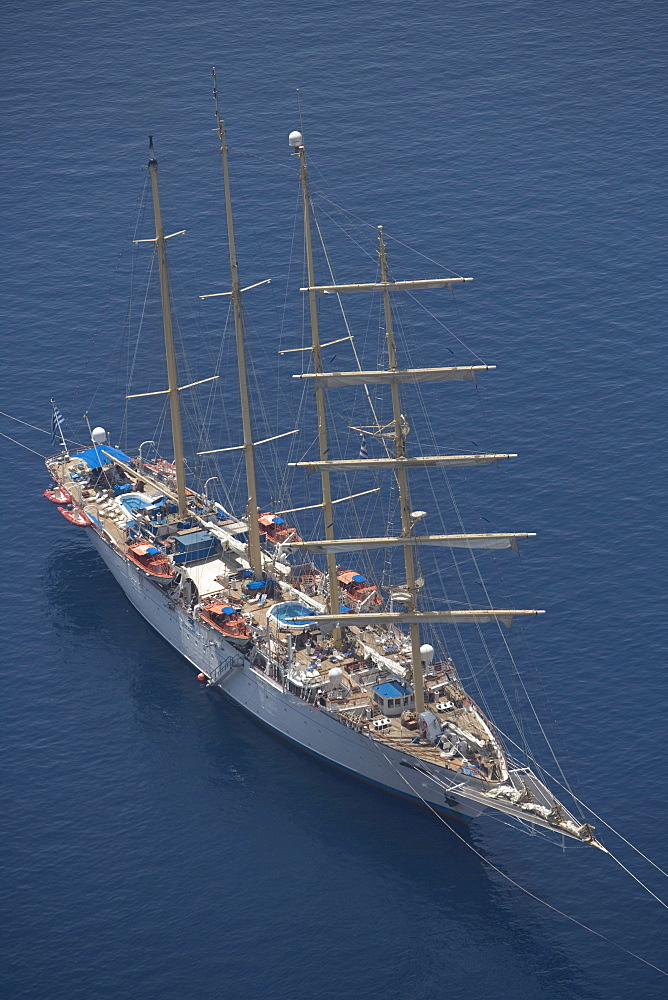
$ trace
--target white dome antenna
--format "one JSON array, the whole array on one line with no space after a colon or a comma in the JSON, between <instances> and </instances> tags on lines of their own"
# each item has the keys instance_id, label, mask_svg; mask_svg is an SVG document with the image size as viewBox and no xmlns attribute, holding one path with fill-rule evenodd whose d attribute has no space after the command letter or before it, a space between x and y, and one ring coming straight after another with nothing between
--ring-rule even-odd
<instances>
[{"instance_id":1,"label":"white dome antenna","mask_svg":"<svg viewBox=\"0 0 668 1000\"><path fill-rule=\"evenodd\" d=\"M94 445L101 445L107 443L107 432L103 427L97 426L92 430L91 435L91 439Z\"/></svg>"},{"instance_id":2,"label":"white dome antenna","mask_svg":"<svg viewBox=\"0 0 668 1000\"><path fill-rule=\"evenodd\" d=\"M302 134L298 131L294 131L289 134L288 140L290 145L291 146L297 149L303 146L303 138Z\"/></svg>"},{"instance_id":3,"label":"white dome antenna","mask_svg":"<svg viewBox=\"0 0 668 1000\"><path fill-rule=\"evenodd\" d=\"M343 669L337 666L333 666L328 672L328 680L330 688L335 688L339 686L342 686L343 682L344 673Z\"/></svg>"}]
</instances>

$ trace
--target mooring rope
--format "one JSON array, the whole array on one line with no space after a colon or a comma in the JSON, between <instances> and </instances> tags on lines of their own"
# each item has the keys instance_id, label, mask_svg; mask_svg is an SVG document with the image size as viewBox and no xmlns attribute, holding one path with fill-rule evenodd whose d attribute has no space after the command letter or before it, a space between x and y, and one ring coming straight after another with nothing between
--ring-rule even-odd
<instances>
[{"instance_id":1,"label":"mooring rope","mask_svg":"<svg viewBox=\"0 0 668 1000\"><path fill-rule=\"evenodd\" d=\"M47 456L45 456L31 448L27 446L6 434L0 432L0 436L1 436L11 441L19 446L45 460Z\"/></svg>"},{"instance_id":2,"label":"mooring rope","mask_svg":"<svg viewBox=\"0 0 668 1000\"><path fill-rule=\"evenodd\" d=\"M554 912L601 939L663 975L668 977L668 972L657 966L621 945L605 935L561 910L524 887L487 858L453 828L447 821L421 794L399 770L395 770L413 792L434 815L468 848L487 865L522 892ZM389 765L394 766L387 756L383 754Z\"/></svg>"},{"instance_id":3,"label":"mooring rope","mask_svg":"<svg viewBox=\"0 0 668 1000\"><path fill-rule=\"evenodd\" d=\"M621 840L661 874L668 878L668 873L648 857L603 818L599 815L588 805L576 796L567 786L563 784L545 768L542 768L549 778L570 794L574 800L616 836L620 838ZM511 737L496 726L499 733L518 750L522 751L521 747L513 741ZM529 754L527 754L528 758L532 763L537 764L534 758Z\"/></svg>"}]
</instances>

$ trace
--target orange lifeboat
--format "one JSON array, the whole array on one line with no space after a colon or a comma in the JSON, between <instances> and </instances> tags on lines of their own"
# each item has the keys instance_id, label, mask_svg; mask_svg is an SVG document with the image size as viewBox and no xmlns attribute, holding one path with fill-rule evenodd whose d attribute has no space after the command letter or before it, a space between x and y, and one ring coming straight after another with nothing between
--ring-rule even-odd
<instances>
[{"instance_id":1,"label":"orange lifeboat","mask_svg":"<svg viewBox=\"0 0 668 1000\"><path fill-rule=\"evenodd\" d=\"M297 533L295 528L291 526L281 517L270 512L259 514L258 520L260 532L266 534L267 540L276 544L280 544L288 540L298 542L302 540Z\"/></svg>"},{"instance_id":2,"label":"orange lifeboat","mask_svg":"<svg viewBox=\"0 0 668 1000\"><path fill-rule=\"evenodd\" d=\"M248 639L252 637L245 620L238 609L218 602L203 605L199 616L227 637L239 639Z\"/></svg>"},{"instance_id":3,"label":"orange lifeboat","mask_svg":"<svg viewBox=\"0 0 668 1000\"><path fill-rule=\"evenodd\" d=\"M155 546L145 543L140 543L129 546L126 554L131 561L151 578L161 583L167 583L172 579L173 568L168 558Z\"/></svg>"},{"instance_id":4,"label":"orange lifeboat","mask_svg":"<svg viewBox=\"0 0 668 1000\"><path fill-rule=\"evenodd\" d=\"M346 570L338 573L337 577L342 591L346 598L358 605L364 604L378 606L382 604L382 598L378 591L377 586L373 584L360 574L355 571Z\"/></svg>"}]
</instances>

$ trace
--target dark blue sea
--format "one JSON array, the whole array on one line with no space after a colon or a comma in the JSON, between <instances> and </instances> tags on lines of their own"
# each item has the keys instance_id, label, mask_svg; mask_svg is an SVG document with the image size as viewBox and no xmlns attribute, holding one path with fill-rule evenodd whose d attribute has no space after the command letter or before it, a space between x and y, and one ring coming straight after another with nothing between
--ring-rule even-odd
<instances>
[{"instance_id":1,"label":"dark blue sea","mask_svg":"<svg viewBox=\"0 0 668 1000\"><path fill-rule=\"evenodd\" d=\"M124 425L124 393L159 390L165 377L160 354L129 357L128 281L141 311L145 262L130 240L150 236L150 214L135 228L151 132L156 139L166 231L188 230L171 242L181 327L196 380L221 367L217 337L223 306L199 305L197 295L228 287L210 72L215 63L231 151L243 281L275 277L274 286L256 291L254 372L279 431L288 429L295 353L278 362L277 347L299 346L303 306L300 237L294 230L298 190L286 135L300 126L297 87L313 177L323 208L354 231L360 254L336 257L337 276L354 282L374 279L374 226L385 225L398 277L431 277L436 265L407 252L403 244L476 281L456 294L460 336L485 363L498 365L479 385L492 448L520 456L493 480L481 514L491 521L499 492L514 518L496 529L537 531L538 537L504 560L517 606L546 608L545 616L512 632L527 689L569 782L591 808L664 869L668 859L666 613L666 441L665 68L668 10L658 2L497 2L229 2L9 0L3 5L2 168L2 412L48 430L51 396L81 439L83 411L134 449L154 426ZM80 534L42 498L50 437L1 415L2 452L2 995L13 1000L209 1000L213 998L463 1000L648 1000L665 996L666 977L628 953L668 970L666 910L606 855L574 845L564 849L483 818L454 834L428 812L349 779L279 741L219 695L198 685L192 669L137 615ZM666 899L666 879L595 819L603 843L655 893ZM411 347L413 363L445 364L458 346L423 318ZM473 436L450 414L464 397L458 389L430 414L466 450ZM522 893L479 855L534 894L606 938L593 934ZM555 771L546 743L537 741L536 754ZM279 363L287 375L279 392L271 375ZM237 442L238 426L230 415L226 433ZM424 302L437 315L440 292Z\"/></svg>"}]
</instances>

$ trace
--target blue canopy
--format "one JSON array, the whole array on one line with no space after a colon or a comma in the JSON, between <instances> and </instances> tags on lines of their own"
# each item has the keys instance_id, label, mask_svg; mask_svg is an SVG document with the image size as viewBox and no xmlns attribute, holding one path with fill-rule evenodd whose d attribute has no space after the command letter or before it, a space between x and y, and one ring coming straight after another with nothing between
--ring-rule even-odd
<instances>
[{"instance_id":1,"label":"blue canopy","mask_svg":"<svg viewBox=\"0 0 668 1000\"><path fill-rule=\"evenodd\" d=\"M131 458L124 453L119 449L106 444L93 447L85 451L74 456L74 459L84 461L88 466L92 470L111 464L112 459L117 459L127 464L131 464Z\"/></svg>"},{"instance_id":2,"label":"blue canopy","mask_svg":"<svg viewBox=\"0 0 668 1000\"><path fill-rule=\"evenodd\" d=\"M385 699L400 696L407 696L412 694L412 689L396 680L393 680L379 684L373 687L373 690L379 694Z\"/></svg>"},{"instance_id":3,"label":"blue canopy","mask_svg":"<svg viewBox=\"0 0 668 1000\"><path fill-rule=\"evenodd\" d=\"M278 516L274 516L272 519L273 523L278 525L286 523L284 519Z\"/></svg>"},{"instance_id":4,"label":"blue canopy","mask_svg":"<svg viewBox=\"0 0 668 1000\"><path fill-rule=\"evenodd\" d=\"M231 615L237 613L237 609L234 608L229 606L227 606L222 609L222 613L226 615Z\"/></svg>"},{"instance_id":5,"label":"blue canopy","mask_svg":"<svg viewBox=\"0 0 668 1000\"><path fill-rule=\"evenodd\" d=\"M356 574L352 577L352 581L357 583L361 583L368 582L365 577L359 574Z\"/></svg>"},{"instance_id":6,"label":"blue canopy","mask_svg":"<svg viewBox=\"0 0 668 1000\"><path fill-rule=\"evenodd\" d=\"M152 555L159 554L159 549L155 547L152 546L146 549L146 553Z\"/></svg>"},{"instance_id":7,"label":"blue canopy","mask_svg":"<svg viewBox=\"0 0 668 1000\"><path fill-rule=\"evenodd\" d=\"M247 591L253 592L261 590L265 588L269 580L265 578L261 580L253 581L248 582L245 586Z\"/></svg>"}]
</instances>

